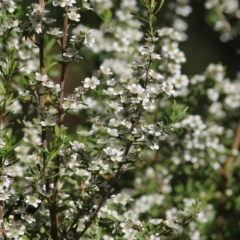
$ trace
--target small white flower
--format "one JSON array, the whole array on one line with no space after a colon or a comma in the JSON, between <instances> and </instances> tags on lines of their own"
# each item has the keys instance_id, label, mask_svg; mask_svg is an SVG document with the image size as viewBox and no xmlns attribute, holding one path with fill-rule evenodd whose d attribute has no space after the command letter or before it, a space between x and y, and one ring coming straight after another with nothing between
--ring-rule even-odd
<instances>
[{"instance_id":1,"label":"small white flower","mask_svg":"<svg viewBox=\"0 0 240 240\"><path fill-rule=\"evenodd\" d=\"M116 83L116 82L115 78L113 78L111 79L106 81L106 84L110 86L114 86Z\"/></svg>"},{"instance_id":2,"label":"small white flower","mask_svg":"<svg viewBox=\"0 0 240 240\"><path fill-rule=\"evenodd\" d=\"M109 75L113 74L110 69L110 68L105 67L102 65L101 64L100 69L104 76L105 75Z\"/></svg>"},{"instance_id":3,"label":"small white flower","mask_svg":"<svg viewBox=\"0 0 240 240\"><path fill-rule=\"evenodd\" d=\"M78 54L78 51L74 50L76 49L71 48L67 48L65 53L63 53L63 56L69 58L71 58Z\"/></svg>"},{"instance_id":4,"label":"small white flower","mask_svg":"<svg viewBox=\"0 0 240 240\"><path fill-rule=\"evenodd\" d=\"M219 96L219 92L212 88L211 88L207 90L207 95L210 100L214 102L216 102L218 100Z\"/></svg>"},{"instance_id":5,"label":"small white flower","mask_svg":"<svg viewBox=\"0 0 240 240\"><path fill-rule=\"evenodd\" d=\"M91 78L85 78L84 83L84 87L87 88L96 89L96 86L100 84L100 81L94 76Z\"/></svg>"},{"instance_id":6,"label":"small white flower","mask_svg":"<svg viewBox=\"0 0 240 240\"><path fill-rule=\"evenodd\" d=\"M42 201L34 196L26 196L26 203L35 207L36 209L38 207L38 203L42 203L40 202Z\"/></svg>"},{"instance_id":7,"label":"small white flower","mask_svg":"<svg viewBox=\"0 0 240 240\"><path fill-rule=\"evenodd\" d=\"M156 143L151 143L153 144L149 147L153 150L158 150L159 148L158 144Z\"/></svg>"},{"instance_id":8,"label":"small white flower","mask_svg":"<svg viewBox=\"0 0 240 240\"><path fill-rule=\"evenodd\" d=\"M153 78L157 80L164 78L163 77L161 74L151 69L149 71L149 75Z\"/></svg>"},{"instance_id":9,"label":"small white flower","mask_svg":"<svg viewBox=\"0 0 240 240\"><path fill-rule=\"evenodd\" d=\"M153 51L150 55L151 59L156 59L160 60L161 58L160 54L158 54L154 52Z\"/></svg>"},{"instance_id":10,"label":"small white flower","mask_svg":"<svg viewBox=\"0 0 240 240\"><path fill-rule=\"evenodd\" d=\"M232 94L228 96L225 98L225 104L230 107L232 108L236 108L240 106L240 95L238 94Z\"/></svg>"},{"instance_id":11,"label":"small white flower","mask_svg":"<svg viewBox=\"0 0 240 240\"><path fill-rule=\"evenodd\" d=\"M61 7L70 6L72 6L75 2L76 4L76 0L53 0L53 5L56 6L60 5Z\"/></svg>"},{"instance_id":12,"label":"small white flower","mask_svg":"<svg viewBox=\"0 0 240 240\"><path fill-rule=\"evenodd\" d=\"M188 77L185 75L183 75L177 74L168 80L177 88L182 88L188 86L189 82Z\"/></svg>"},{"instance_id":13,"label":"small white flower","mask_svg":"<svg viewBox=\"0 0 240 240\"><path fill-rule=\"evenodd\" d=\"M113 95L122 95L123 94L123 90L120 86L116 85L114 88L110 87L112 88L108 88L108 91Z\"/></svg>"},{"instance_id":14,"label":"small white flower","mask_svg":"<svg viewBox=\"0 0 240 240\"><path fill-rule=\"evenodd\" d=\"M0 147L2 150L5 146L5 142L1 137L0 139Z\"/></svg>"},{"instance_id":15,"label":"small white flower","mask_svg":"<svg viewBox=\"0 0 240 240\"><path fill-rule=\"evenodd\" d=\"M144 90L145 92L144 88L140 87L142 86L138 84L133 84L127 87L129 90L131 92L135 94L139 94L143 92Z\"/></svg>"},{"instance_id":16,"label":"small white flower","mask_svg":"<svg viewBox=\"0 0 240 240\"><path fill-rule=\"evenodd\" d=\"M147 98L146 97L143 101L142 105L145 110L151 110L155 109L155 105L154 102L156 101L152 100L151 100Z\"/></svg>"},{"instance_id":17,"label":"small white flower","mask_svg":"<svg viewBox=\"0 0 240 240\"><path fill-rule=\"evenodd\" d=\"M158 225L163 222L163 219L150 219L149 222L155 225Z\"/></svg>"},{"instance_id":18,"label":"small white flower","mask_svg":"<svg viewBox=\"0 0 240 240\"><path fill-rule=\"evenodd\" d=\"M68 18L74 21L79 22L80 20L80 16L81 18L80 14L77 13L78 9L77 7L71 7L69 10L68 16L70 17Z\"/></svg>"},{"instance_id":19,"label":"small white flower","mask_svg":"<svg viewBox=\"0 0 240 240\"><path fill-rule=\"evenodd\" d=\"M175 93L175 91L173 89L173 85L169 82L163 82L162 85L162 91L166 93L166 94L170 96L171 95Z\"/></svg>"},{"instance_id":20,"label":"small white flower","mask_svg":"<svg viewBox=\"0 0 240 240\"><path fill-rule=\"evenodd\" d=\"M11 195L12 194L9 194L5 192L2 190L1 189L0 196L0 201L5 201L9 199Z\"/></svg>"},{"instance_id":21,"label":"small white flower","mask_svg":"<svg viewBox=\"0 0 240 240\"><path fill-rule=\"evenodd\" d=\"M61 37L63 33L63 32L58 29L60 28L50 28L50 31L46 31L48 32L46 33L54 36L57 37Z\"/></svg>"},{"instance_id":22,"label":"small white flower","mask_svg":"<svg viewBox=\"0 0 240 240\"><path fill-rule=\"evenodd\" d=\"M85 146L83 145L85 144L77 141L70 142L71 145L73 150L76 151L78 151L84 149Z\"/></svg>"},{"instance_id":23,"label":"small white flower","mask_svg":"<svg viewBox=\"0 0 240 240\"><path fill-rule=\"evenodd\" d=\"M48 76L45 74L43 75L39 73L35 73L35 80L39 81L40 82L45 82L49 80Z\"/></svg>"}]
</instances>

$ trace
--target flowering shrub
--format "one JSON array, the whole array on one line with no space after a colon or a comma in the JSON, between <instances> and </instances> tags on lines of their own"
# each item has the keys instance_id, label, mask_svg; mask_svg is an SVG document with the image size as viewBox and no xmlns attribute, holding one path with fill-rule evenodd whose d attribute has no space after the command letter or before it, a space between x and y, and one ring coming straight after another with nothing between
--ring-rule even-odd
<instances>
[{"instance_id":1,"label":"flowering shrub","mask_svg":"<svg viewBox=\"0 0 240 240\"><path fill-rule=\"evenodd\" d=\"M189 76L182 71L182 64L186 62L186 57L179 44L188 38L186 31L188 27L186 17L193 11L188 0L170 1L164 6L164 1L147 0L95 1L80 0L38 1L28 3L15 0L0 0L0 47L1 51L0 66L0 127L0 207L1 239L101 239L105 240L122 239L148 239L152 240L167 239L235 239L240 236L237 213L240 205L238 182L239 178L240 111L240 73L234 79L230 79L223 64L210 63L204 72ZM239 36L240 10L238 0L207 0L203 3L207 12L207 22L219 35L220 40L226 44ZM75 118L78 122L75 127L76 131L70 131ZM72 82L76 83L71 91L66 87ZM169 23L159 28L160 19ZM161 16L162 6L167 13L165 18ZM79 71L74 75L75 67Z\"/></svg>"}]
</instances>

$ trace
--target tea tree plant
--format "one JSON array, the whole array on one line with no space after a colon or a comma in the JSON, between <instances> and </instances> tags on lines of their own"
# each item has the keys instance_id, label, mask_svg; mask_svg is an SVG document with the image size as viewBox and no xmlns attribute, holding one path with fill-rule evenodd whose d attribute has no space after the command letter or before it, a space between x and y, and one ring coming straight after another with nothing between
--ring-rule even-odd
<instances>
[{"instance_id":1,"label":"tea tree plant","mask_svg":"<svg viewBox=\"0 0 240 240\"><path fill-rule=\"evenodd\" d=\"M218 227L227 227L223 222L229 208L227 200L234 206L239 201L227 198L239 190L233 187L237 179L233 164L238 170L239 126L235 132L237 114L240 106L239 82L228 80L224 66L220 64L210 64L204 73L188 76L182 72L182 64L186 62L185 54L179 48L180 42L187 39L185 18L192 12L188 1L178 1L165 5L163 1L148 0L96 1L59 0L27 2L23 1L0 0L0 29L1 48L0 71L0 94L1 98L0 119L0 218L2 239L156 239L201 239L206 239L210 233L220 239L230 236L221 230L213 231L215 217ZM206 1L204 6L210 11L208 17L217 16L229 27L221 30L221 34L228 34L229 39L237 36L237 27L228 22L228 13L232 17L233 12L225 0L222 6ZM167 20L172 27L159 27L163 5L171 15ZM65 125L71 126L74 116L79 120L74 133ZM74 83L74 87L68 91L68 85ZM224 120L226 116L230 122L226 125ZM73 75L76 67L79 74ZM203 103L201 111L199 101ZM233 142L227 137L232 136ZM220 200L220 205L215 203Z\"/></svg>"}]
</instances>

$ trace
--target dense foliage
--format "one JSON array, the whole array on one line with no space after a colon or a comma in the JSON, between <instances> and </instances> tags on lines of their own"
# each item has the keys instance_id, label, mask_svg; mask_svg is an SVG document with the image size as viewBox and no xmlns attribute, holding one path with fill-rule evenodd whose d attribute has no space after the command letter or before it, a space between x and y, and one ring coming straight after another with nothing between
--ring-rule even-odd
<instances>
[{"instance_id":1,"label":"dense foliage","mask_svg":"<svg viewBox=\"0 0 240 240\"><path fill-rule=\"evenodd\" d=\"M90 0L45 0L34 1L0 0L0 127L0 231L2 239L54 239L100 239L105 240L130 239L189 239L193 240L222 239L236 239L240 237L239 223L240 190L238 186L240 178L240 159L239 155L240 135L240 72L229 72L223 64L205 59L206 70L189 75L183 66L187 60L181 45L188 46L188 18L193 10L194 3L187 0L166 1L162 0ZM224 46L236 47L235 52L239 54L237 42L240 34L240 5L237 0L206 0L199 3L205 10L206 23Z\"/></svg>"}]
</instances>

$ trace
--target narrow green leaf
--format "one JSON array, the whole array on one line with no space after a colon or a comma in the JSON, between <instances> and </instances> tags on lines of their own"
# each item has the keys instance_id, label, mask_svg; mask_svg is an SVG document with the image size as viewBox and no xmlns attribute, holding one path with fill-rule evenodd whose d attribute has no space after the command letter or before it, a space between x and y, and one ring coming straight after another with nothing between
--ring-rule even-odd
<instances>
[{"instance_id":1,"label":"narrow green leaf","mask_svg":"<svg viewBox=\"0 0 240 240\"><path fill-rule=\"evenodd\" d=\"M45 178L46 179L50 179L55 177L59 175L59 173L55 173L57 174L53 174Z\"/></svg>"},{"instance_id":2,"label":"narrow green leaf","mask_svg":"<svg viewBox=\"0 0 240 240\"><path fill-rule=\"evenodd\" d=\"M160 4L158 8L154 13L154 15L158 13L162 7L165 1L166 0L161 0Z\"/></svg>"},{"instance_id":3,"label":"narrow green leaf","mask_svg":"<svg viewBox=\"0 0 240 240\"><path fill-rule=\"evenodd\" d=\"M56 124L54 128L55 135L58 137L60 137L60 130L58 125Z\"/></svg>"},{"instance_id":4,"label":"narrow green leaf","mask_svg":"<svg viewBox=\"0 0 240 240\"><path fill-rule=\"evenodd\" d=\"M157 21L157 18L154 16L152 16L152 22L154 25Z\"/></svg>"},{"instance_id":5,"label":"narrow green leaf","mask_svg":"<svg viewBox=\"0 0 240 240\"><path fill-rule=\"evenodd\" d=\"M150 6L151 10L154 10L155 6L155 0L151 0L151 5Z\"/></svg>"},{"instance_id":6,"label":"narrow green leaf","mask_svg":"<svg viewBox=\"0 0 240 240\"><path fill-rule=\"evenodd\" d=\"M70 178L65 178L67 182L75 186L79 185L78 184L78 182L77 181Z\"/></svg>"}]
</instances>

